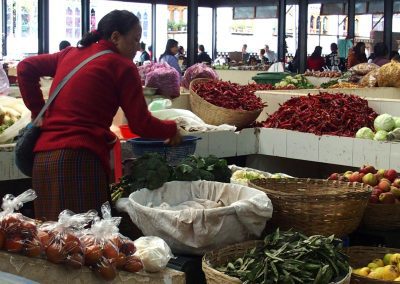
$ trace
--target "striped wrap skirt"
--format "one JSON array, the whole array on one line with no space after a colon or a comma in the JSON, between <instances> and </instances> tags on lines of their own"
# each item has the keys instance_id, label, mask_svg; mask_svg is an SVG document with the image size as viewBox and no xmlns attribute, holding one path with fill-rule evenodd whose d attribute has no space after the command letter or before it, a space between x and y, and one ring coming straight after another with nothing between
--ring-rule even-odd
<instances>
[{"instance_id":1,"label":"striped wrap skirt","mask_svg":"<svg viewBox=\"0 0 400 284\"><path fill-rule=\"evenodd\" d=\"M60 212L65 209L69 209L75 213L82 213L94 209L100 212L101 205L105 202L110 200L108 177L107 173L104 169L99 158L94 154L88 150L82 149L62 149L53 151L37 152L35 155L32 178L32 187L37 193L38 197L34 202L35 218L42 220L51 220L56 221Z\"/></svg>"}]
</instances>

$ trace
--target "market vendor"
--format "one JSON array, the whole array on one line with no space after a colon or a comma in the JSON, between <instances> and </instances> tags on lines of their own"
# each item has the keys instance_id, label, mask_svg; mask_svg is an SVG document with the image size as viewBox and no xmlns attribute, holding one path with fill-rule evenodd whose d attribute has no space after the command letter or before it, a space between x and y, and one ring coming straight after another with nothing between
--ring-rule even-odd
<instances>
[{"instance_id":1,"label":"market vendor","mask_svg":"<svg viewBox=\"0 0 400 284\"><path fill-rule=\"evenodd\" d=\"M172 39L168 39L164 53L161 55L159 60L162 64L164 62L169 64L172 67L181 75L182 75L182 71L178 61L178 58L176 56L178 53L178 43L176 40Z\"/></svg>"},{"instance_id":2,"label":"market vendor","mask_svg":"<svg viewBox=\"0 0 400 284\"><path fill-rule=\"evenodd\" d=\"M26 105L32 111L32 118L36 117L45 103L40 88L39 81L41 76L50 76L54 77L50 92L51 94L67 74L85 59L103 50L114 51L101 56L88 63L71 78L61 90L58 96L50 105L42 121L41 134L34 149L35 153L32 178L32 186L39 196L35 202L35 217L40 219L57 220L58 214L66 208L78 213L93 209L100 210L101 204L110 199L109 192L110 152L117 138L109 129L119 106L125 113L131 130L142 137L164 139L173 146L181 142L181 137L174 121L161 121L153 117L148 110L143 94L141 80L133 59L139 47L142 29L138 18L131 12L124 10L114 10L102 18L98 25L98 30L86 34L79 43L79 47L69 47L55 54L45 54L27 58L18 64L18 78L21 94Z\"/></svg>"}]
</instances>

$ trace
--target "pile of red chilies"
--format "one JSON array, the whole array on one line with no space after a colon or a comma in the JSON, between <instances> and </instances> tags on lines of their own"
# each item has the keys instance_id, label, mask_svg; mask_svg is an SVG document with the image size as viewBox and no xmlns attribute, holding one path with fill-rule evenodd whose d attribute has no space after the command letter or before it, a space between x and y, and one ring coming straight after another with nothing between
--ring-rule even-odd
<instances>
[{"instance_id":1,"label":"pile of red chilies","mask_svg":"<svg viewBox=\"0 0 400 284\"><path fill-rule=\"evenodd\" d=\"M285 129L311 133L318 135L332 135L354 137L357 131L364 126L373 128L373 122L378 114L368 106L367 100L361 98L353 95L321 93L318 95L312 95L296 97L292 98L284 103L275 113L269 116L267 120L263 123L263 127Z\"/></svg>"},{"instance_id":2,"label":"pile of red chilies","mask_svg":"<svg viewBox=\"0 0 400 284\"><path fill-rule=\"evenodd\" d=\"M261 109L265 106L260 98L254 94L256 90L268 90L272 89L272 85L267 85L251 84L243 86L235 83L220 81L208 81L204 82L199 82L193 85L193 89L198 95L210 103L223 108L238 110L252 111Z\"/></svg>"}]
</instances>

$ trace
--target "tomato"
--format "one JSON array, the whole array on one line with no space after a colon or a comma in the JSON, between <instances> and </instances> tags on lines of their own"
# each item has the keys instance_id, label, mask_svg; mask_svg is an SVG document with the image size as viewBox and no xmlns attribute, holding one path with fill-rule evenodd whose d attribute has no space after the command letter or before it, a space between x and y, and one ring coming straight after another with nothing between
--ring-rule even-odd
<instances>
[{"instance_id":1,"label":"tomato","mask_svg":"<svg viewBox=\"0 0 400 284\"><path fill-rule=\"evenodd\" d=\"M44 249L45 249L49 246L52 241L51 235L47 232L39 230L38 233L38 237Z\"/></svg>"},{"instance_id":2,"label":"tomato","mask_svg":"<svg viewBox=\"0 0 400 284\"><path fill-rule=\"evenodd\" d=\"M21 251L23 247L23 241L21 236L19 235L14 235L6 238L5 243L5 249L10 252L18 253L21 252Z\"/></svg>"},{"instance_id":3,"label":"tomato","mask_svg":"<svg viewBox=\"0 0 400 284\"><path fill-rule=\"evenodd\" d=\"M112 242L108 242L104 245L103 250L103 256L108 259L111 260L116 259L118 256L118 250Z\"/></svg>"},{"instance_id":4,"label":"tomato","mask_svg":"<svg viewBox=\"0 0 400 284\"><path fill-rule=\"evenodd\" d=\"M134 243L130 240L125 240L123 244L122 245L121 244L120 251L124 253L128 256L134 254L136 250Z\"/></svg>"},{"instance_id":5,"label":"tomato","mask_svg":"<svg viewBox=\"0 0 400 284\"><path fill-rule=\"evenodd\" d=\"M70 255L66 258L66 264L73 268L78 269L79 269L83 266L84 262L83 254L79 253L75 253Z\"/></svg>"},{"instance_id":6,"label":"tomato","mask_svg":"<svg viewBox=\"0 0 400 284\"><path fill-rule=\"evenodd\" d=\"M2 226L6 232L10 232L11 231L20 229L22 221L21 220L18 216L17 214L9 214L11 215L7 215L2 221Z\"/></svg>"},{"instance_id":7,"label":"tomato","mask_svg":"<svg viewBox=\"0 0 400 284\"><path fill-rule=\"evenodd\" d=\"M48 260L56 264L62 263L65 260L66 256L60 243L58 242L54 242L48 246L46 250L46 255Z\"/></svg>"},{"instance_id":8,"label":"tomato","mask_svg":"<svg viewBox=\"0 0 400 284\"><path fill-rule=\"evenodd\" d=\"M99 262L102 256L102 252L101 249L99 245L91 245L93 246L86 247L85 250L85 264L88 265L94 265Z\"/></svg>"},{"instance_id":9,"label":"tomato","mask_svg":"<svg viewBox=\"0 0 400 284\"><path fill-rule=\"evenodd\" d=\"M135 256L128 256L126 260L126 265L125 263L124 270L125 270L129 272L135 273L143 269L143 265L140 259Z\"/></svg>"},{"instance_id":10,"label":"tomato","mask_svg":"<svg viewBox=\"0 0 400 284\"><path fill-rule=\"evenodd\" d=\"M125 254L120 252L117 258L117 259L114 260L115 263L117 268L120 269L121 269L125 266L127 257L126 256Z\"/></svg>"},{"instance_id":11,"label":"tomato","mask_svg":"<svg viewBox=\"0 0 400 284\"><path fill-rule=\"evenodd\" d=\"M107 262L102 262L102 264L98 266L96 270L100 275L101 277L107 281L111 281L112 280L116 277L117 273L117 272L114 266Z\"/></svg>"},{"instance_id":12,"label":"tomato","mask_svg":"<svg viewBox=\"0 0 400 284\"><path fill-rule=\"evenodd\" d=\"M35 234L37 232L37 228L36 224L26 221L25 221L21 223L21 230L25 231L29 231L30 233Z\"/></svg>"},{"instance_id":13,"label":"tomato","mask_svg":"<svg viewBox=\"0 0 400 284\"><path fill-rule=\"evenodd\" d=\"M4 249L3 248L5 244L6 235L4 231L5 230L0 229L0 249Z\"/></svg>"},{"instance_id":14,"label":"tomato","mask_svg":"<svg viewBox=\"0 0 400 284\"><path fill-rule=\"evenodd\" d=\"M112 242L113 242L118 249L122 246L123 242L123 241L120 236L116 236L110 239L111 241Z\"/></svg>"},{"instance_id":15,"label":"tomato","mask_svg":"<svg viewBox=\"0 0 400 284\"><path fill-rule=\"evenodd\" d=\"M64 236L65 252L68 254L82 253L81 243L78 238L75 235L71 234L67 234Z\"/></svg>"},{"instance_id":16,"label":"tomato","mask_svg":"<svg viewBox=\"0 0 400 284\"><path fill-rule=\"evenodd\" d=\"M24 244L23 250L22 250L25 255L29 257L37 257L41 255L42 249L41 244L39 240L33 239L35 240L30 241L26 241Z\"/></svg>"}]
</instances>

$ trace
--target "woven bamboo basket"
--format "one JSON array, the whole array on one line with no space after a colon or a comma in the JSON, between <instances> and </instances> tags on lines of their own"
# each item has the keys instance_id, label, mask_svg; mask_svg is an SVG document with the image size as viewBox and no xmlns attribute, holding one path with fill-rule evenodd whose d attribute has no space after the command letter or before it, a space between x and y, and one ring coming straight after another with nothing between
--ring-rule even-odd
<instances>
[{"instance_id":1,"label":"woven bamboo basket","mask_svg":"<svg viewBox=\"0 0 400 284\"><path fill-rule=\"evenodd\" d=\"M364 228L372 230L385 231L395 230L400 228L400 204L373 204L369 203L365 211L364 216L362 222Z\"/></svg>"},{"instance_id":2,"label":"woven bamboo basket","mask_svg":"<svg viewBox=\"0 0 400 284\"><path fill-rule=\"evenodd\" d=\"M263 109L256 110L252 111L240 110L236 110L223 108L212 104L200 97L197 93L193 91L192 86L197 82L208 81L212 81L212 79L206 79L200 78L192 81L189 88L190 94L190 104L192 112L198 116L206 123L212 125L216 125L227 124L236 126L239 130L249 125L255 121L260 114Z\"/></svg>"},{"instance_id":3,"label":"woven bamboo basket","mask_svg":"<svg viewBox=\"0 0 400 284\"><path fill-rule=\"evenodd\" d=\"M284 230L292 228L308 235L322 234L327 236L333 234L338 237L343 237L354 231L360 223L367 205L372 188L364 184L334 181L311 179L259 179L249 182L249 186L256 188L266 193L271 200L273 205L273 215L271 220L268 225L272 228L279 227Z\"/></svg>"},{"instance_id":4,"label":"woven bamboo basket","mask_svg":"<svg viewBox=\"0 0 400 284\"><path fill-rule=\"evenodd\" d=\"M376 247L358 246L349 247L344 249L344 253L349 256L349 263L353 270L358 268L365 267L373 260L377 258L383 258L386 253L400 253L400 249L390 248ZM399 283L399 282L379 280L369 278L357 275L353 273L351 279L351 284L374 284L395 283Z\"/></svg>"},{"instance_id":5,"label":"woven bamboo basket","mask_svg":"<svg viewBox=\"0 0 400 284\"><path fill-rule=\"evenodd\" d=\"M262 246L264 241L248 241L242 243L231 245L222 249L217 250L209 252L205 254L202 260L202 268L206 278L207 284L238 284L242 283L238 278L232 277L218 271L213 267L218 267L236 259L243 256L249 250L257 246ZM350 273L345 278L336 284L345 284L349 283Z\"/></svg>"},{"instance_id":6,"label":"woven bamboo basket","mask_svg":"<svg viewBox=\"0 0 400 284\"><path fill-rule=\"evenodd\" d=\"M209 252L205 254L202 260L202 268L206 278L207 284L236 284L242 283L238 278L232 277L225 274L213 268L213 267L217 267L225 264L242 256L250 249L263 244L263 241L248 241L242 243L231 245L222 249L217 250Z\"/></svg>"}]
</instances>

